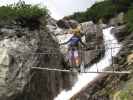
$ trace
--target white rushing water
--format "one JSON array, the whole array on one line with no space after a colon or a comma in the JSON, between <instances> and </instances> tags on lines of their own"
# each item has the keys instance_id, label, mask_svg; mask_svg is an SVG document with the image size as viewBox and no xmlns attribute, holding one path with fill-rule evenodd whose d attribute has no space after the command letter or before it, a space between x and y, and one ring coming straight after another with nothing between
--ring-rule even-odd
<instances>
[{"instance_id":1,"label":"white rushing water","mask_svg":"<svg viewBox=\"0 0 133 100\"><path fill-rule=\"evenodd\" d=\"M103 36L105 43L104 41L105 47L105 55L98 63L91 66L87 69L84 70L89 71L97 71L97 67L99 70L99 71L103 71L103 70L111 65L112 61L112 56L116 56L117 54L120 50L120 48L117 48L122 46L118 43L117 39L112 35L114 34L111 34L111 29L114 27L110 27L108 28L103 30ZM98 77L99 74L97 73L81 73L83 74L79 74L78 77L77 81L75 83L71 89L67 91L68 90L65 90L61 91L61 92L58 96L53 99L56 100L68 100L72 98L72 97L78 93L97 77ZM111 49L108 48L113 48Z\"/></svg>"}]
</instances>

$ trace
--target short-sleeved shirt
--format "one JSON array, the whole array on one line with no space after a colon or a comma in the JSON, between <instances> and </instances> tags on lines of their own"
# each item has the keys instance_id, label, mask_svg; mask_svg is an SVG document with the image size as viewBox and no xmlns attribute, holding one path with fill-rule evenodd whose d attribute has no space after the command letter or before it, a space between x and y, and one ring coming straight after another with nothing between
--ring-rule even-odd
<instances>
[{"instance_id":1,"label":"short-sleeved shirt","mask_svg":"<svg viewBox=\"0 0 133 100\"><path fill-rule=\"evenodd\" d=\"M69 46L78 46L79 42L80 42L80 38L75 36L73 36L69 41Z\"/></svg>"}]
</instances>

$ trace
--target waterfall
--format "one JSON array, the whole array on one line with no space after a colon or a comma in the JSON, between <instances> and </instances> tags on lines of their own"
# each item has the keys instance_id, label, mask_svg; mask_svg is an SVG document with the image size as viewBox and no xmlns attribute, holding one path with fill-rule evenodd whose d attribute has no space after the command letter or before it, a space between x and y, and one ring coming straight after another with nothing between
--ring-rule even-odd
<instances>
[{"instance_id":1,"label":"waterfall","mask_svg":"<svg viewBox=\"0 0 133 100\"><path fill-rule=\"evenodd\" d=\"M112 61L112 56L116 56L117 54L120 50L120 48L117 48L122 46L118 43L117 39L112 35L114 34L111 34L111 29L114 27L111 27L107 28L103 30L103 34L105 49L105 55L98 63L94 64L88 68L84 70L87 71L97 71L97 67L99 70L99 71L103 71L103 70L111 65ZM53 99L56 100L68 100L72 98L72 97L78 93L97 77L98 77L99 74L97 73L80 73L82 74L78 74L78 78L77 80L70 90L66 91L68 90L64 90L60 92L62 93L58 94L58 96ZM110 49L111 48L113 49Z\"/></svg>"}]
</instances>

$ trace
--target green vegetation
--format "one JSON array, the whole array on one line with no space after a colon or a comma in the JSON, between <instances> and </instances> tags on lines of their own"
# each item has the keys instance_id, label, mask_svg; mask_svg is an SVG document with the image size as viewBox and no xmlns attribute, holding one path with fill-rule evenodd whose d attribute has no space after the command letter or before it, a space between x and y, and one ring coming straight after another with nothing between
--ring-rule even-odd
<instances>
[{"instance_id":1,"label":"green vegetation","mask_svg":"<svg viewBox=\"0 0 133 100\"><path fill-rule=\"evenodd\" d=\"M124 88L114 94L114 99L112 100L132 100L133 98L133 79L132 79L128 81Z\"/></svg>"},{"instance_id":2,"label":"green vegetation","mask_svg":"<svg viewBox=\"0 0 133 100\"><path fill-rule=\"evenodd\" d=\"M127 28L129 32L133 32L133 0L105 0L105 1L98 3L94 4L92 7L87 9L87 11L83 12L79 12L75 13L69 17L73 19L74 19L80 22L83 22L91 20L96 23L97 23L101 18L104 23L108 23L109 19L116 16L117 15L121 12L124 12L125 13L125 17L124 22L128 23L127 24L127 27L129 28Z\"/></svg>"},{"instance_id":3,"label":"green vegetation","mask_svg":"<svg viewBox=\"0 0 133 100\"><path fill-rule=\"evenodd\" d=\"M24 27L28 27L33 28L31 27L35 28L38 27L40 23L39 19L42 17L45 17L47 14L47 9L45 8L41 8L37 5L33 5L25 4L25 2L23 1L19 1L18 3L10 5L5 6L1 6L0 9L0 23L5 22L6 22L10 23L15 21L16 23L17 24L18 24Z\"/></svg>"},{"instance_id":4,"label":"green vegetation","mask_svg":"<svg viewBox=\"0 0 133 100\"><path fill-rule=\"evenodd\" d=\"M80 13L76 13L72 16L71 17L75 19L76 17L76 21L77 19L80 23L81 22L89 20L94 20L92 21L96 22L101 18L102 19L106 19L107 18L108 20L109 17L113 17L115 13L114 11L117 11L115 9L115 5L112 5L112 2L106 1L104 2L98 3L93 6L85 12Z\"/></svg>"},{"instance_id":5,"label":"green vegetation","mask_svg":"<svg viewBox=\"0 0 133 100\"><path fill-rule=\"evenodd\" d=\"M127 12L129 7L131 6L131 3L133 3L133 0L105 0L105 1L98 3L94 4L92 7L87 9L88 10L84 12L80 12L76 13L69 17L71 17L73 19L79 20L77 21L81 22L87 21L89 20L93 20L94 22L98 22L100 18L101 19L106 23L108 22L108 19L113 17L119 13L122 12Z\"/></svg>"},{"instance_id":6,"label":"green vegetation","mask_svg":"<svg viewBox=\"0 0 133 100\"><path fill-rule=\"evenodd\" d=\"M129 10L126 15L125 18L125 19L127 23L128 30L129 32L133 32L133 4L129 9Z\"/></svg>"}]
</instances>

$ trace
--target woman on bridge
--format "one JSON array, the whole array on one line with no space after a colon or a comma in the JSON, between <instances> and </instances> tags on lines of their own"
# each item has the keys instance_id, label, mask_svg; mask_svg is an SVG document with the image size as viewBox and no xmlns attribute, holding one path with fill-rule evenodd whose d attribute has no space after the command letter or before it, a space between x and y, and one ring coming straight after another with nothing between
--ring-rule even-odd
<instances>
[{"instance_id":1,"label":"woman on bridge","mask_svg":"<svg viewBox=\"0 0 133 100\"><path fill-rule=\"evenodd\" d=\"M79 43L80 43L85 47L87 48L86 44L82 42L81 37L80 35L75 32L74 32L72 37L66 42L61 44L62 45L68 44L69 47L68 52L68 57L69 63L73 71L74 66L75 67L79 69L80 68L81 60L80 62L79 49Z\"/></svg>"}]
</instances>

